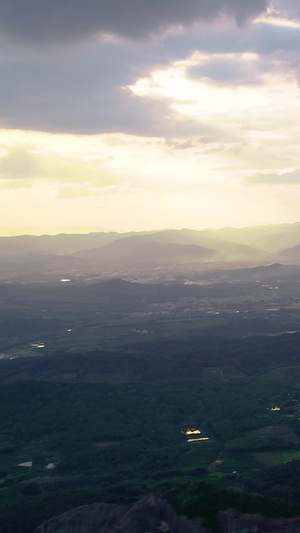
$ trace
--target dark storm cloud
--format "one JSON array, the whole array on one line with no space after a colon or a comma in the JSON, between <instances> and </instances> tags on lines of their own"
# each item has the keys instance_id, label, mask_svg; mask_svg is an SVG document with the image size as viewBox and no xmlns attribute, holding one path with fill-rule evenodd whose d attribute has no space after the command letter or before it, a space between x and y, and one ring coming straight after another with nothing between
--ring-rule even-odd
<instances>
[{"instance_id":1,"label":"dark storm cloud","mask_svg":"<svg viewBox=\"0 0 300 533\"><path fill-rule=\"evenodd\" d=\"M126 86L132 84L141 76L147 74L159 55L166 62L173 59L172 53L162 50L158 44L154 51L152 47L118 46L105 43L100 47L89 45L68 49L58 55L17 55L7 60L7 54L0 54L0 128L29 129L64 133L69 132L81 134L94 133L109 133L120 132L145 136L174 137L189 135L220 136L215 129L191 119L179 120L176 113L169 109L169 99L151 100L134 96Z\"/></svg>"},{"instance_id":2,"label":"dark storm cloud","mask_svg":"<svg viewBox=\"0 0 300 533\"><path fill-rule=\"evenodd\" d=\"M300 32L294 29L253 24L247 31L239 29L233 22L220 20L212 26L202 23L181 32L164 34L150 41L145 40L138 43L129 41L99 42L93 40L59 48L38 46L20 47L2 37L0 44L0 127L40 130L51 132L87 133L120 132L132 134L165 137L173 137L198 135L224 141L224 132L189 119L178 120L178 115L170 109L168 99L152 100L135 96L125 87L135 83L137 79L148 76L152 70L165 66L176 60L185 59L195 50L211 53L252 52L267 55L279 50L290 55L290 62L294 61L292 51L300 49ZM172 1L173 11L169 0L147 1L123 0L122 4L112 0L106 2L87 0L81 3L62 0L58 3L25 1L19 4L14 0L4 3L0 1L0 36L10 14L6 30L12 38L34 42L81 39L97 31L112 31L98 19L94 31L87 23L87 16L84 12L78 23L82 28L72 28L71 18L79 13L79 6L97 7L115 5L114 31L125 34L125 27L129 20L128 9L132 16L131 24L135 25L134 36L144 36L177 20L184 6L188 14L182 16L181 22L185 24L192 21L192 12L203 20L218 14L225 8L239 18L256 13L266 2L251 2L247 0L225 1L218 0L187 2ZM207 66L206 76L216 80L249 83L255 83L261 71L247 71L242 63L237 61L222 63L216 61ZM151 11L156 4L158 12L142 17L142 6ZM157 16L162 12L162 5L170 8L169 18ZM132 15L133 5L136 5L136 15ZM122 6L122 13L117 10L117 5ZM195 70L194 77L202 74ZM41 4L45 11L41 13ZM76 8L73 14L72 5ZM21 18L21 7L24 12Z\"/></svg>"},{"instance_id":3,"label":"dark storm cloud","mask_svg":"<svg viewBox=\"0 0 300 533\"><path fill-rule=\"evenodd\" d=\"M90 133L115 132L164 137L173 137L198 135L220 140L224 139L223 133L193 120L175 120L179 117L170 110L168 100L152 100L135 96L125 87L135 83L137 79L148 76L153 69L166 66L173 61L188 58L195 49L209 53L257 52L265 57L279 50L285 60L298 67L298 56L289 52L300 49L300 31L289 28L255 25L248 31L241 31L231 23L223 24L218 23L214 29L204 24L199 28L176 35L170 34L150 42L132 43L101 43L89 42L75 46L62 48L60 52L34 48L16 47L2 40L0 44L0 127L40 130L51 132ZM268 60L261 59L256 66L247 68L239 58L223 61L212 57L204 74L215 80L248 83L255 83L263 70L268 68ZM201 76L201 67L194 67L193 77Z\"/></svg>"},{"instance_id":4,"label":"dark storm cloud","mask_svg":"<svg viewBox=\"0 0 300 533\"><path fill-rule=\"evenodd\" d=\"M135 70L141 68L142 59L129 49L120 48L104 44L101 48L90 46L71 48L58 55L18 54L7 59L7 53L0 56L0 127L42 130L56 132L92 133L96 132L127 131L131 133L142 128L142 124L151 122L153 110L149 110L139 98L135 98L123 87L133 82L135 78Z\"/></svg>"},{"instance_id":5,"label":"dark storm cloud","mask_svg":"<svg viewBox=\"0 0 300 533\"><path fill-rule=\"evenodd\" d=\"M224 13L234 17L239 25L249 18L254 17L266 9L267 0L136 0L39 0L3 0L0 4L0 30L12 39L26 42L37 43L77 41L99 33L119 35L126 38L141 39L172 26L186 26L200 20L211 20Z\"/></svg>"}]
</instances>

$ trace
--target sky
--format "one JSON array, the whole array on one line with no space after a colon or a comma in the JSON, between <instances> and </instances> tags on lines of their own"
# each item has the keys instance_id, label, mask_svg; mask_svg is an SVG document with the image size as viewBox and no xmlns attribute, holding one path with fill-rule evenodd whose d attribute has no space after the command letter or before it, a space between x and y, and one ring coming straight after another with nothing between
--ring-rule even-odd
<instances>
[{"instance_id":1,"label":"sky","mask_svg":"<svg viewBox=\"0 0 300 533\"><path fill-rule=\"evenodd\" d=\"M187 227L195 229L299 222L300 190L300 8L298 0L73 0L9 0L0 0L0 235L103 231L142 231Z\"/></svg>"}]
</instances>

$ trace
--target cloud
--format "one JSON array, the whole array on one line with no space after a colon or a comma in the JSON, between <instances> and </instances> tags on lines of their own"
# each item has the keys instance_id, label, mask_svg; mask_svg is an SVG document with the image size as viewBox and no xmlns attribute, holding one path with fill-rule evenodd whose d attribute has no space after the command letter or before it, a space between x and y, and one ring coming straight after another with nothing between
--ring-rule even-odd
<instances>
[{"instance_id":1,"label":"cloud","mask_svg":"<svg viewBox=\"0 0 300 533\"><path fill-rule=\"evenodd\" d=\"M188 26L199 20L212 20L223 14L227 14L234 17L239 25L244 23L247 18L252 18L264 11L267 5L267 0L192 0L89 0L85 2L81 0L68 0L70 1L55 0L43 2L39 0L7 0L0 3L0 31L14 41L33 43L52 43L82 40L96 34L111 34L133 39L142 39L173 26Z\"/></svg>"},{"instance_id":2,"label":"cloud","mask_svg":"<svg viewBox=\"0 0 300 533\"><path fill-rule=\"evenodd\" d=\"M279 14L283 15L287 18L294 19L300 19L300 11L299 4L298 0L272 0L271 9L268 10L272 12L277 12L278 10Z\"/></svg>"},{"instance_id":3,"label":"cloud","mask_svg":"<svg viewBox=\"0 0 300 533\"><path fill-rule=\"evenodd\" d=\"M136 83L129 87L133 94L142 98L156 101L160 99L167 99L170 110L177 111L178 117L189 118L211 126L217 126L218 123L227 128L230 124L237 125L239 121L244 130L251 129L251 117L257 123L262 114L268 130L275 118L289 111L293 102L298 111L299 89L295 70L286 71L286 66L282 60L276 56L262 59L256 54L249 53L243 54L206 54L195 52L183 61L176 61L166 67L152 71L150 76L138 79ZM224 79L222 83L215 79L214 66L215 62L224 64L223 78L229 78L229 80ZM243 68L243 75L232 84L233 73L226 72L227 65L231 70L233 62L241 72ZM198 77L190 76L190 68L196 69ZM253 77L257 84L250 84ZM213 77L207 76L210 69Z\"/></svg>"},{"instance_id":4,"label":"cloud","mask_svg":"<svg viewBox=\"0 0 300 533\"><path fill-rule=\"evenodd\" d=\"M82 134L103 132L136 134L149 136L176 137L184 135L207 135L207 126L193 121L176 120L167 100L147 100L136 97L123 87L136 83L137 79L150 75L151 71L186 57L194 50L213 53L240 53L252 51L261 54L268 54L278 50L296 51L300 46L300 32L294 29L260 25L254 25L242 31L231 21L221 21L213 28L204 24L178 33L170 33L151 41L137 44L130 42L90 42L71 47L64 47L58 54L39 48L19 48L7 43L0 47L0 105L1 127L65 133L69 132ZM220 82L231 80L232 85L239 82L255 84L262 71L246 68L240 61L220 58L206 65L203 75ZM295 53L290 53L290 62L300 63ZM197 68L189 75L196 77L201 75L201 69ZM262 67L267 70L273 59L261 63Z\"/></svg>"},{"instance_id":5,"label":"cloud","mask_svg":"<svg viewBox=\"0 0 300 533\"><path fill-rule=\"evenodd\" d=\"M30 182L35 179L49 180L55 183L66 184L76 184L87 183L92 187L96 189L103 189L110 186L119 184L121 180L116 176L109 172L99 167L96 163L64 158L53 154L49 155L36 152L33 148L24 146L12 146L8 148L6 153L0 157L0 179L5 181L4 188L21 188L28 187Z\"/></svg>"},{"instance_id":6,"label":"cloud","mask_svg":"<svg viewBox=\"0 0 300 533\"><path fill-rule=\"evenodd\" d=\"M93 133L122 133L170 138L195 135L214 135L217 139L221 136L217 128L187 118L176 121L176 112L171 109L167 99L145 99L137 97L123 87L135 84L137 79L150 75L153 70L185 58L194 50L212 53L240 53L252 51L261 54L270 54L277 50L289 52L289 63L299 64L299 59L296 52L300 46L300 32L294 29L269 25L255 24L241 30L230 20L221 20L214 25L196 24L191 28L162 35L158 38L143 43L111 41L100 42L96 40L62 48L59 52L37 46L20 48L2 40L0 44L0 105L1 127L7 128L53 132L86 134ZM219 83L244 84L254 85L263 71L259 68L250 69L239 61L220 58L203 67L196 67L188 73L193 78L204 76ZM211 10L213 6L226 4L218 0L218 2L206 2ZM273 58L261 63L263 69L268 70L268 63L272 64ZM243 2L239 0L235 3L243 7ZM0 40L1 36L1 20L0 16ZM165 0L159 0L161 6Z\"/></svg>"},{"instance_id":7,"label":"cloud","mask_svg":"<svg viewBox=\"0 0 300 533\"><path fill-rule=\"evenodd\" d=\"M231 53L233 54L220 54L202 55L202 62L200 59L199 64L191 66L186 70L189 77L196 80L202 78L206 78L221 85L255 85L263 83L261 77L268 70L272 70L273 64L271 61L267 64L259 58L258 54L251 54L247 53L243 54Z\"/></svg>"},{"instance_id":8,"label":"cloud","mask_svg":"<svg viewBox=\"0 0 300 533\"><path fill-rule=\"evenodd\" d=\"M0 174L1 178L6 179L12 179L16 180L21 179L25 179L37 177L39 173L40 167L38 159L31 151L30 147L15 146L9 148L6 153L0 157Z\"/></svg>"},{"instance_id":9,"label":"cloud","mask_svg":"<svg viewBox=\"0 0 300 533\"><path fill-rule=\"evenodd\" d=\"M204 135L212 132L212 128L191 120L176 120L176 113L169 108L168 99L162 99L150 102L137 97L124 87L131 84L142 74L161 62L167 63L178 56L178 52L157 42L153 47L131 45L121 46L107 43L103 46L85 45L72 50L68 49L57 56L33 54L15 55L9 60L0 52L0 112L2 127L17 129L25 129L61 133L69 132L82 134L93 133L122 133L161 137L182 136L187 134Z\"/></svg>"},{"instance_id":10,"label":"cloud","mask_svg":"<svg viewBox=\"0 0 300 533\"><path fill-rule=\"evenodd\" d=\"M243 183L246 185L300 185L300 169L296 169L292 172L288 172L281 174L258 174L244 178Z\"/></svg>"}]
</instances>

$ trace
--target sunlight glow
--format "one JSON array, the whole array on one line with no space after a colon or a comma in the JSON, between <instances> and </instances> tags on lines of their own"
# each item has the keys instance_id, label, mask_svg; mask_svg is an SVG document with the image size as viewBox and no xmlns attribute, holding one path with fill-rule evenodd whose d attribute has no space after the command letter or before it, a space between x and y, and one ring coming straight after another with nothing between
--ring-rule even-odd
<instances>
[{"instance_id":1,"label":"sunlight glow","mask_svg":"<svg viewBox=\"0 0 300 533\"><path fill-rule=\"evenodd\" d=\"M67 231L80 231L80 227L119 231L190 227L196 229L228 225L239 227L247 225L298 221L299 215L300 188L296 180L287 185L278 183L278 176L300 168L299 142L300 94L296 68L284 62L284 57L276 55L267 58L251 52L212 54L195 52L183 60L173 62L136 81L129 89L133 98L143 99L150 109L152 100L160 100L161 106L160 124L169 124L167 131L158 136L131 135L120 132L89 135L55 134L33 131L0 129L0 203L2 234L9 234L8 228L34 228L37 224L48 233L60 227ZM272 184L272 175L277 181L276 188ZM13 209L6 208L13 203Z\"/></svg>"},{"instance_id":2,"label":"sunlight glow","mask_svg":"<svg viewBox=\"0 0 300 533\"><path fill-rule=\"evenodd\" d=\"M276 26L298 29L300 28L300 22L288 18L287 14L281 12L270 6L266 11L266 12L259 16L252 22L255 24L267 24L271 25Z\"/></svg>"},{"instance_id":3,"label":"sunlight glow","mask_svg":"<svg viewBox=\"0 0 300 533\"><path fill-rule=\"evenodd\" d=\"M175 63L163 70L157 70L151 73L151 77L138 80L135 85L129 87L133 94L140 97L157 98L168 98L172 101L171 106L176 112L195 119L206 120L212 119L213 116L226 114L232 117L237 117L246 114L245 118L249 118L248 112L254 113L261 112L265 115L272 115L282 108L299 108L300 103L299 98L300 94L296 72L291 72L283 77L281 72L272 71L260 74L258 84L247 83L230 83L225 80L221 83L200 74L198 79L193 79L189 77L187 68L192 65L202 66L212 61L221 60L225 63L238 58L242 64L253 64L259 57L255 54L218 54L214 56L206 56L202 54L194 54L191 59L184 62Z\"/></svg>"}]
</instances>

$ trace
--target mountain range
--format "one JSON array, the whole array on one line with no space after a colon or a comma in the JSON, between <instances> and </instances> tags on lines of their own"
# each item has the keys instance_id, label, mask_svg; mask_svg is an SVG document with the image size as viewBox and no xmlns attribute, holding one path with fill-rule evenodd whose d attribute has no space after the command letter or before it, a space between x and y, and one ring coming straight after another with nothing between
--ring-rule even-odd
<instances>
[{"instance_id":1,"label":"mountain range","mask_svg":"<svg viewBox=\"0 0 300 533\"><path fill-rule=\"evenodd\" d=\"M59 277L67 279L79 279L115 277L123 277L127 279L134 279L141 276L159 279L167 279L173 275L182 275L186 272L201 272L209 270L218 270L255 267L259 265L269 265L275 263L286 265L300 265L300 223L276 225L247 227L239 229L232 228L197 230L184 229L134 233L103 232L77 235L73 234L34 236L0 237L0 253L1 281L17 281L55 280Z\"/></svg>"}]
</instances>

